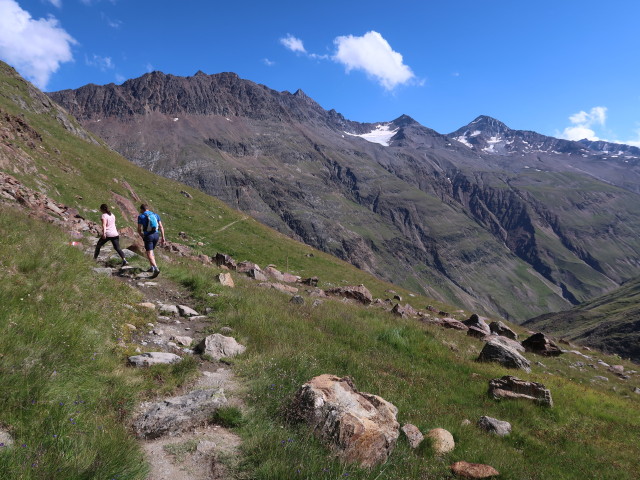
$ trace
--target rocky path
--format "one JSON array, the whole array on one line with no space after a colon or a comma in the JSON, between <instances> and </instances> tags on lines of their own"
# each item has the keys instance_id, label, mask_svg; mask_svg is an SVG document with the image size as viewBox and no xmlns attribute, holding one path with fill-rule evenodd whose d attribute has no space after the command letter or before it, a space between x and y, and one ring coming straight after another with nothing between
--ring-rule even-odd
<instances>
[{"instance_id":1,"label":"rocky path","mask_svg":"<svg viewBox=\"0 0 640 480\"><path fill-rule=\"evenodd\" d=\"M192 348L206 336L207 328L211 326L211 318L195 311L192 299L188 291L162 275L150 280L139 268L112 269L112 275L142 293L143 300L139 305L154 312L156 320L147 324L144 328L129 326L132 330L132 343L139 345L139 352L161 352L175 354L181 357L194 356L198 359L199 376L195 381L181 389L171 399L157 399L141 404L136 415L140 418L145 416L145 410L152 405L170 406L177 405L182 408L181 402L191 394L204 390L213 392L222 399L217 405L234 406L243 409L243 386L238 380L231 367L220 361L203 360ZM183 424L159 435L141 433L134 422L134 427L150 467L150 473L146 480L226 480L232 478L231 471L238 460L241 439L229 429L204 421L196 415L186 414L192 423ZM184 401L184 408L191 408L190 401Z\"/></svg>"}]
</instances>

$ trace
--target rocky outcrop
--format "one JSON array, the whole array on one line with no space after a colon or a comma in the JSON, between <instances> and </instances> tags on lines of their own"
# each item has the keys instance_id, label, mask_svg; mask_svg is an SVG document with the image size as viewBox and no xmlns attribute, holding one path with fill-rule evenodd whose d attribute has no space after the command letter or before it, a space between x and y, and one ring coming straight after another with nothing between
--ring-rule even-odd
<instances>
[{"instance_id":1,"label":"rocky outcrop","mask_svg":"<svg viewBox=\"0 0 640 480\"><path fill-rule=\"evenodd\" d=\"M541 383L525 381L512 376L504 376L499 379L492 379L489 383L489 388L488 393L490 397L497 399L524 399L532 401L545 406L552 407L553 403L551 392Z\"/></svg>"},{"instance_id":2,"label":"rocky outcrop","mask_svg":"<svg viewBox=\"0 0 640 480\"><path fill-rule=\"evenodd\" d=\"M531 371L530 364L528 360L515 350L511 348L494 341L490 341L485 344L477 360L481 362L496 362L508 368L522 369L528 373Z\"/></svg>"},{"instance_id":3,"label":"rocky outcrop","mask_svg":"<svg viewBox=\"0 0 640 480\"><path fill-rule=\"evenodd\" d=\"M468 328L467 334L478 338L482 338L491 333L489 326L485 321L476 314L472 314L470 318L463 322Z\"/></svg>"},{"instance_id":4,"label":"rocky outcrop","mask_svg":"<svg viewBox=\"0 0 640 480\"><path fill-rule=\"evenodd\" d=\"M352 380L348 377L341 377L325 374L312 379L301 387L298 391L290 409L290 419L308 423L319 437L332 446L342 460L349 463L356 463L363 467L371 467L385 462L395 447L399 434L399 425L396 419L397 410L395 406L378 396L366 393L358 392Z\"/></svg>"},{"instance_id":5,"label":"rocky outcrop","mask_svg":"<svg viewBox=\"0 0 640 480\"><path fill-rule=\"evenodd\" d=\"M558 356L562 354L562 350L543 333L537 333L522 341L522 344L526 351L545 356Z\"/></svg>"}]
</instances>

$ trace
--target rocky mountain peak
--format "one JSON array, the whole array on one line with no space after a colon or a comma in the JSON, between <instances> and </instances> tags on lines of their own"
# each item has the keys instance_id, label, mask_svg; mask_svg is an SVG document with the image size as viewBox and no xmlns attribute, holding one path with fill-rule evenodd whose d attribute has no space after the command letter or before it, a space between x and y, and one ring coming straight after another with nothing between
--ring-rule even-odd
<instances>
[{"instance_id":1,"label":"rocky mountain peak","mask_svg":"<svg viewBox=\"0 0 640 480\"><path fill-rule=\"evenodd\" d=\"M405 114L402 114L402 115L391 122L393 126L402 128L411 125L418 125L419 123L411 117Z\"/></svg>"}]
</instances>

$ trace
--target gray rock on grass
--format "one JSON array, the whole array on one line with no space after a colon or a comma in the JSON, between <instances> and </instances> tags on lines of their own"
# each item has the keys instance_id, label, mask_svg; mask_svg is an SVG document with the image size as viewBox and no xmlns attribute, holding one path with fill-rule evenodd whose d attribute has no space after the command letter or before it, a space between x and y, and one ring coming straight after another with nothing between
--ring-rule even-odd
<instances>
[{"instance_id":1,"label":"gray rock on grass","mask_svg":"<svg viewBox=\"0 0 640 480\"><path fill-rule=\"evenodd\" d=\"M521 369L529 373L531 370L529 361L514 349L506 346L494 341L490 341L485 344L477 360L481 362L496 362L506 367L511 368Z\"/></svg>"},{"instance_id":2,"label":"gray rock on grass","mask_svg":"<svg viewBox=\"0 0 640 480\"><path fill-rule=\"evenodd\" d=\"M12 437L7 430L0 429L0 453L2 448L7 448L13 446L14 442L13 438Z\"/></svg>"},{"instance_id":3,"label":"gray rock on grass","mask_svg":"<svg viewBox=\"0 0 640 480\"><path fill-rule=\"evenodd\" d=\"M172 364L182 361L181 357L172 353L162 352L148 352L140 355L132 356L128 358L130 364L136 367L146 367L159 364Z\"/></svg>"},{"instance_id":4,"label":"gray rock on grass","mask_svg":"<svg viewBox=\"0 0 640 480\"><path fill-rule=\"evenodd\" d=\"M157 402L143 405L143 412L135 418L133 424L134 430L139 438L151 439L166 435L173 435L187 430L191 428L208 422L215 411L222 406L226 405L227 401L222 388L196 390L182 396L173 397Z\"/></svg>"},{"instance_id":5,"label":"gray rock on grass","mask_svg":"<svg viewBox=\"0 0 640 480\"><path fill-rule=\"evenodd\" d=\"M505 436L510 434L512 428L510 423L505 421L500 420L490 417L486 416L482 416L478 421L478 425L481 429L499 436Z\"/></svg>"},{"instance_id":6,"label":"gray rock on grass","mask_svg":"<svg viewBox=\"0 0 640 480\"><path fill-rule=\"evenodd\" d=\"M196 351L209 356L215 360L219 360L222 358L229 358L240 354L247 350L245 346L238 343L233 337L229 337L219 334L214 334L208 336L200 342L196 348Z\"/></svg>"}]
</instances>

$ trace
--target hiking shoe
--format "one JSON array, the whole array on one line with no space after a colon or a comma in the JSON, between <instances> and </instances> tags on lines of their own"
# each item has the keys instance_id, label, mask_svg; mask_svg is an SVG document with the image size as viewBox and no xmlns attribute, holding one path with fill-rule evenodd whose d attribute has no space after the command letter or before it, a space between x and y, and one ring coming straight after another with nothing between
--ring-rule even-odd
<instances>
[{"instance_id":1,"label":"hiking shoe","mask_svg":"<svg viewBox=\"0 0 640 480\"><path fill-rule=\"evenodd\" d=\"M150 277L151 278L155 278L159 275L160 271L159 268L155 267L154 268L153 272Z\"/></svg>"},{"instance_id":2,"label":"hiking shoe","mask_svg":"<svg viewBox=\"0 0 640 480\"><path fill-rule=\"evenodd\" d=\"M129 265L128 261L125 259L123 259L122 262L121 267L124 267Z\"/></svg>"},{"instance_id":3,"label":"hiking shoe","mask_svg":"<svg viewBox=\"0 0 640 480\"><path fill-rule=\"evenodd\" d=\"M146 269L146 273L150 273L154 272L154 268L157 268L152 266L147 270Z\"/></svg>"}]
</instances>

